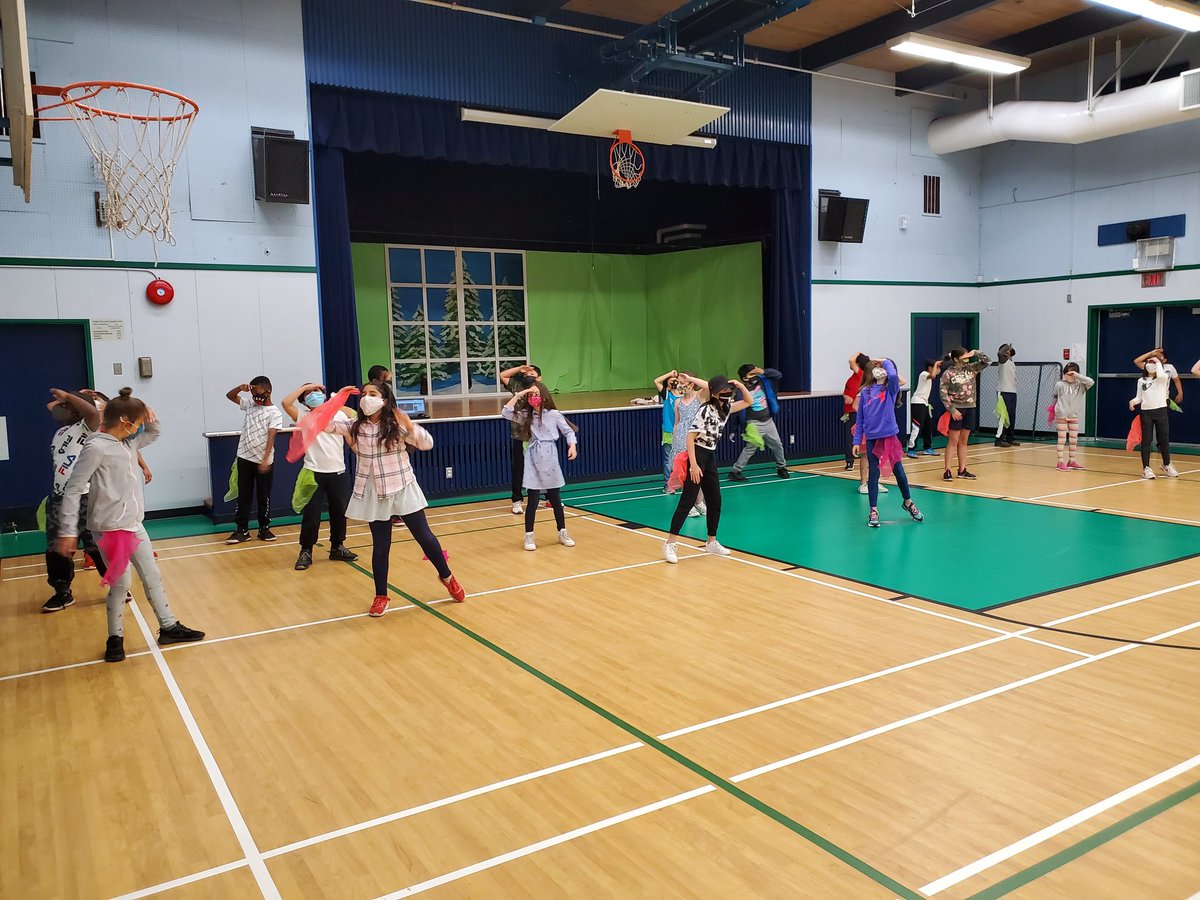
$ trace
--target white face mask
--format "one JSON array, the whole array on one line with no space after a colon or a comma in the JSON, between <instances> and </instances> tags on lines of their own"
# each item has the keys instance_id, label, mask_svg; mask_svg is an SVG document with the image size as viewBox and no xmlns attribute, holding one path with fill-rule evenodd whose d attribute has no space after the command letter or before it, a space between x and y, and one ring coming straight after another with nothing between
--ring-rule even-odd
<instances>
[{"instance_id":1,"label":"white face mask","mask_svg":"<svg viewBox=\"0 0 1200 900\"><path fill-rule=\"evenodd\" d=\"M884 380L887 376L886 370L880 367L876 367L872 369L872 377L877 381Z\"/></svg>"},{"instance_id":2,"label":"white face mask","mask_svg":"<svg viewBox=\"0 0 1200 900\"><path fill-rule=\"evenodd\" d=\"M1146 365L1146 372L1152 374L1158 372L1158 364L1155 362L1148 362Z\"/></svg>"},{"instance_id":3,"label":"white face mask","mask_svg":"<svg viewBox=\"0 0 1200 900\"><path fill-rule=\"evenodd\" d=\"M371 395L366 395L359 400L359 408L365 415L369 416L373 415L381 410L385 403L382 397Z\"/></svg>"}]
</instances>

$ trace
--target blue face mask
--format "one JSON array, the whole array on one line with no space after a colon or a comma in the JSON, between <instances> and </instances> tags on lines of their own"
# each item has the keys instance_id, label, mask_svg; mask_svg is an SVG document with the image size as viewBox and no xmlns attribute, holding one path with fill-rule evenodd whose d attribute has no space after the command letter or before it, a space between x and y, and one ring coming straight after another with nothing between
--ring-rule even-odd
<instances>
[{"instance_id":1,"label":"blue face mask","mask_svg":"<svg viewBox=\"0 0 1200 900\"><path fill-rule=\"evenodd\" d=\"M305 405L311 408L316 408L326 401L326 397L324 393L320 391L312 391L305 396L304 401Z\"/></svg>"},{"instance_id":2,"label":"blue face mask","mask_svg":"<svg viewBox=\"0 0 1200 900\"><path fill-rule=\"evenodd\" d=\"M135 432L128 436L125 440L134 440L140 437L144 432L145 428L144 424L139 424Z\"/></svg>"}]
</instances>

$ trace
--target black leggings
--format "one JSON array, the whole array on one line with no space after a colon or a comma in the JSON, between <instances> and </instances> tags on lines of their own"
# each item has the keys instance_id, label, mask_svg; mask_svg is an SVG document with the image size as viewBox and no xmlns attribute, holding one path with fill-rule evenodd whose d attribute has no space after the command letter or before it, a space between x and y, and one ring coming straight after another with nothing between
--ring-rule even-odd
<instances>
[{"instance_id":1,"label":"black leggings","mask_svg":"<svg viewBox=\"0 0 1200 900\"><path fill-rule=\"evenodd\" d=\"M512 502L516 503L522 501L522 488L524 469L524 442L517 438L511 438L511 476Z\"/></svg>"},{"instance_id":2,"label":"black leggings","mask_svg":"<svg viewBox=\"0 0 1200 900\"><path fill-rule=\"evenodd\" d=\"M540 502L541 490L529 489L527 493L527 498L525 508L525 532L533 532L536 514ZM562 531L565 527L565 513L561 498L561 488L546 490L546 497L552 507L557 528Z\"/></svg>"},{"instance_id":3,"label":"black leggings","mask_svg":"<svg viewBox=\"0 0 1200 900\"><path fill-rule=\"evenodd\" d=\"M914 402L911 405L912 419L918 430L918 434L910 439L908 446L915 450L917 438L923 442L923 449L928 450L932 448L932 439L933 421L931 408L927 404Z\"/></svg>"},{"instance_id":4,"label":"black leggings","mask_svg":"<svg viewBox=\"0 0 1200 900\"><path fill-rule=\"evenodd\" d=\"M393 526L389 520L369 522L369 526L372 537L372 570L377 596L386 596L388 592L388 578ZM429 527L424 510L401 517L405 525L436 570L442 580L449 578L451 573L440 543Z\"/></svg>"},{"instance_id":5,"label":"black leggings","mask_svg":"<svg viewBox=\"0 0 1200 900\"><path fill-rule=\"evenodd\" d=\"M1163 466L1170 465L1171 461L1171 452L1170 448L1168 412L1167 407L1151 410L1144 410L1140 412L1142 429L1141 456L1144 468L1149 468L1151 453L1151 440L1152 434L1157 440L1157 445L1162 457Z\"/></svg>"},{"instance_id":6,"label":"black leggings","mask_svg":"<svg viewBox=\"0 0 1200 900\"><path fill-rule=\"evenodd\" d=\"M701 492L707 508L707 535L715 538L719 523L721 511L721 500L718 471L714 451L696 445L695 450L696 461L701 470L701 479L699 484L691 480L690 469L684 482L677 508L672 519L670 531L672 536L677 535Z\"/></svg>"}]
</instances>

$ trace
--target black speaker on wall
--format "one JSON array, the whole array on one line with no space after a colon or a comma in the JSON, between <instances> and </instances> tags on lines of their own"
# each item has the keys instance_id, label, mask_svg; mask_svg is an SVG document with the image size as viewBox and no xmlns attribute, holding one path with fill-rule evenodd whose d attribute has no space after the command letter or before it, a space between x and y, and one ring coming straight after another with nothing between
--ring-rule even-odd
<instances>
[{"instance_id":1,"label":"black speaker on wall","mask_svg":"<svg viewBox=\"0 0 1200 900\"><path fill-rule=\"evenodd\" d=\"M863 243L869 200L862 198L852 198L831 194L821 194L820 201L818 228L818 240L823 241L850 243Z\"/></svg>"},{"instance_id":2,"label":"black speaker on wall","mask_svg":"<svg viewBox=\"0 0 1200 900\"><path fill-rule=\"evenodd\" d=\"M285 203L306 204L310 203L309 141L296 139L294 132L254 127L252 131L252 143L255 183L255 200Z\"/></svg>"}]
</instances>

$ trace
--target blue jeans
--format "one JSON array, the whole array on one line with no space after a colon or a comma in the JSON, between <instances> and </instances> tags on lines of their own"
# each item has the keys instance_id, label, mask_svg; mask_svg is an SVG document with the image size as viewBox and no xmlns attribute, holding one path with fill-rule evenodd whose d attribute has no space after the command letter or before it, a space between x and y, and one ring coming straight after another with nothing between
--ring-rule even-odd
<instances>
[{"instance_id":1,"label":"blue jeans","mask_svg":"<svg viewBox=\"0 0 1200 900\"><path fill-rule=\"evenodd\" d=\"M874 453L876 439L868 439L866 443L866 450L869 468L868 485L869 504L872 509L877 508L879 491L879 482L881 474L879 458ZM893 473L904 500L908 502L911 498L909 485L902 462L896 462L893 469Z\"/></svg>"},{"instance_id":2,"label":"blue jeans","mask_svg":"<svg viewBox=\"0 0 1200 900\"><path fill-rule=\"evenodd\" d=\"M669 481L673 466L674 456L672 452L672 444L665 442L662 446L664 484Z\"/></svg>"}]
</instances>

